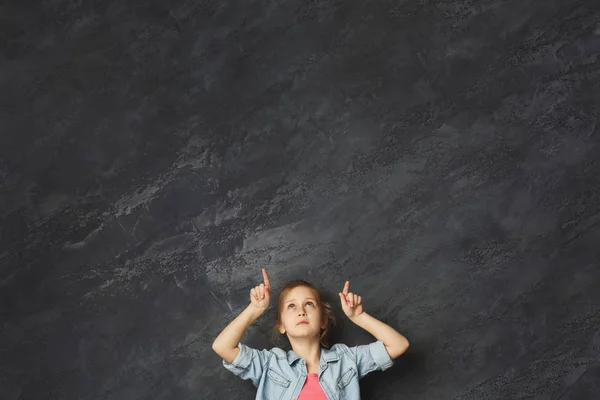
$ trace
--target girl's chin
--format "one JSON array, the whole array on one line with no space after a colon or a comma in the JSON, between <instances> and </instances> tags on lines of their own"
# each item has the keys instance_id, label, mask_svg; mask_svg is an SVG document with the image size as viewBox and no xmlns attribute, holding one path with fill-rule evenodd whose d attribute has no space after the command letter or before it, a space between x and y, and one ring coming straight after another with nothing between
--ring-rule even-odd
<instances>
[{"instance_id":1,"label":"girl's chin","mask_svg":"<svg viewBox=\"0 0 600 400\"><path fill-rule=\"evenodd\" d=\"M300 338L304 339L309 338L319 338L319 333L317 332L298 332L298 331L293 334L289 336L295 338Z\"/></svg>"}]
</instances>

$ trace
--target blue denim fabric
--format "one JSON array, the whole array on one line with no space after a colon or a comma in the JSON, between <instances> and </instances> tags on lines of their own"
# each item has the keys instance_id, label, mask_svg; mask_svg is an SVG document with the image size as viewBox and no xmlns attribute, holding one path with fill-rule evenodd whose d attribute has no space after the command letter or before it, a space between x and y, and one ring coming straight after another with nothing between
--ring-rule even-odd
<instances>
[{"instance_id":1,"label":"blue denim fabric","mask_svg":"<svg viewBox=\"0 0 600 400\"><path fill-rule=\"evenodd\" d=\"M245 380L251 380L258 389L256 400L288 400L297 399L306 380L307 374L307 368L304 360L291 350L287 352L277 347L267 350L255 350L239 342L240 353L231 364L223 360L223 366L239 377ZM351 347L341 344L335 344L330 349L322 348L318 375L320 384L329 400L360 400L359 380L369 373L377 370L384 371L393 365L393 361L388 354L382 341L377 341L369 344Z\"/></svg>"}]
</instances>

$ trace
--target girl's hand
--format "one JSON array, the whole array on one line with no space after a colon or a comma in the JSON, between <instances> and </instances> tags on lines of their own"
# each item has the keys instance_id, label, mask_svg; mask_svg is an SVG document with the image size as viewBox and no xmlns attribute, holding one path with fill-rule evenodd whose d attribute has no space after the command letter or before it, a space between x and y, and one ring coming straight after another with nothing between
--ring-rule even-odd
<instances>
[{"instance_id":1,"label":"girl's hand","mask_svg":"<svg viewBox=\"0 0 600 400\"><path fill-rule=\"evenodd\" d=\"M262 271L264 282L254 288L251 289L250 293L250 297L251 303L255 308L261 312L263 312L269 307L271 291L270 282L269 278L265 269L263 267Z\"/></svg>"},{"instance_id":2,"label":"girl's hand","mask_svg":"<svg viewBox=\"0 0 600 400\"><path fill-rule=\"evenodd\" d=\"M349 281L346 281L343 291L339 293L340 298L343 311L348 318L355 318L363 313L362 301L362 297L352 293L348 293L349 287Z\"/></svg>"}]
</instances>

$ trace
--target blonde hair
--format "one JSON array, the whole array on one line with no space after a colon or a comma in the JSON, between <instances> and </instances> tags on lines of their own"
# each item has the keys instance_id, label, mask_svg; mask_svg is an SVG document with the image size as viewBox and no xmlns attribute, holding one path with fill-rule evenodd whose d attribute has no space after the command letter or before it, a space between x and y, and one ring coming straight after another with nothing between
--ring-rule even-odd
<instances>
[{"instance_id":1,"label":"blonde hair","mask_svg":"<svg viewBox=\"0 0 600 400\"><path fill-rule=\"evenodd\" d=\"M328 336L329 328L335 325L336 321L331 304L322 300L322 297L319 291L315 286L304 280L294 280L286 283L281 290L278 298L277 307L277 316L275 324L273 328L273 341L277 346L278 339L282 336L278 328L282 325L281 316L286 294L291 290L297 287L307 287L313 291L319 308L321 313L322 322L326 323L326 327L321 329L319 341L322 346L329 347L328 342Z\"/></svg>"}]
</instances>

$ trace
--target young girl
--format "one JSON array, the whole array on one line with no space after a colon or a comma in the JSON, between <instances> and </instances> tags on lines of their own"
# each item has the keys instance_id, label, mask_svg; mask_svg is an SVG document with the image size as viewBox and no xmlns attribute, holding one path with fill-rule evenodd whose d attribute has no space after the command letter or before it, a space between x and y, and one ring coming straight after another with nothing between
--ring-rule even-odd
<instances>
[{"instance_id":1,"label":"young girl","mask_svg":"<svg viewBox=\"0 0 600 400\"><path fill-rule=\"evenodd\" d=\"M409 344L406 338L389 326L363 311L361 296L349 292L349 281L345 282L344 290L339 293L342 309L350 320L373 335L378 340L370 344L351 347L337 343L328 350L326 339L329 324L334 322L331 306L322 300L318 290L306 281L289 281L282 290L278 299L276 329L281 335L286 334L293 350L287 352L277 347L267 350L255 350L239 342L247 328L269 307L271 291L270 283L266 270L262 269L264 282L250 290L250 305L223 330L213 343L213 349L223 360L224 367L243 379L250 379L258 389L256 399L279 400L297 399L302 400L343 400L360 399L359 379L376 370L385 370L393 365L393 361L407 350Z\"/></svg>"}]
</instances>

